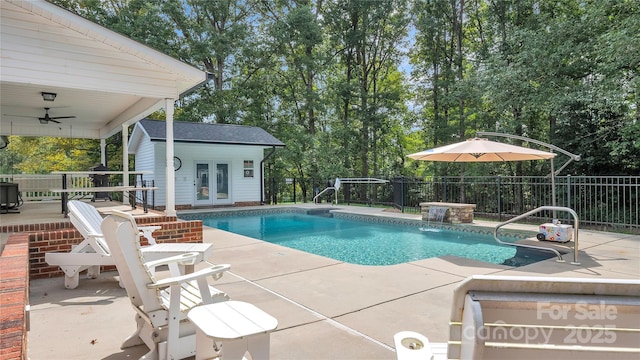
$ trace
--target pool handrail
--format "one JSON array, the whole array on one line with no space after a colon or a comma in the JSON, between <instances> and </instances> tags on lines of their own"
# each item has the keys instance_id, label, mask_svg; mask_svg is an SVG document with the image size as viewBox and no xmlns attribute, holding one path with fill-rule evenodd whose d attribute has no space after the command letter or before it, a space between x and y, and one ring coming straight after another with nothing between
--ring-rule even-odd
<instances>
[{"instance_id":1,"label":"pool handrail","mask_svg":"<svg viewBox=\"0 0 640 360\"><path fill-rule=\"evenodd\" d=\"M324 189L315 196L314 195L313 202L314 204L317 203L316 201L318 197L319 197L326 192L330 190L335 190L335 204L339 203L338 202L338 197L337 199L338 193L338 192L336 188L332 186L331 186Z\"/></svg>"},{"instance_id":2,"label":"pool handrail","mask_svg":"<svg viewBox=\"0 0 640 360\"><path fill-rule=\"evenodd\" d=\"M549 206L542 206L515 217L499 224L494 229L494 239L499 243L503 245L527 248L531 248L546 251L550 251L556 254L559 262L565 262L561 254L555 249L547 247L523 244L505 242L500 240L497 235L499 229L508 224L545 210L558 211L565 211L572 215L574 219L574 261L570 263L573 265L581 265L578 261L578 243L579 221L577 213L572 209L567 207Z\"/></svg>"},{"instance_id":3,"label":"pool handrail","mask_svg":"<svg viewBox=\"0 0 640 360\"><path fill-rule=\"evenodd\" d=\"M313 202L316 203L316 199L324 193L330 190L335 190L335 205L339 204L338 203L338 191L342 183L357 184L382 184L390 182L388 180L373 178L336 178L334 185L326 188L320 192L313 198Z\"/></svg>"}]
</instances>

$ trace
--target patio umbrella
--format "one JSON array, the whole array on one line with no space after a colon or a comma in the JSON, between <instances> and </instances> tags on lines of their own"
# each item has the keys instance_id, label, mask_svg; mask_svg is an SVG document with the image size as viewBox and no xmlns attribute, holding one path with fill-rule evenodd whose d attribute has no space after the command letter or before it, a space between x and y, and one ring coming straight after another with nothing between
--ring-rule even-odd
<instances>
[{"instance_id":1,"label":"patio umbrella","mask_svg":"<svg viewBox=\"0 0 640 360\"><path fill-rule=\"evenodd\" d=\"M557 155L553 153L493 141L483 138L473 138L465 141L431 149L408 155L408 157L417 160L433 161L452 162L492 162L533 160L550 159Z\"/></svg>"},{"instance_id":2,"label":"patio umbrella","mask_svg":"<svg viewBox=\"0 0 640 360\"><path fill-rule=\"evenodd\" d=\"M410 158L417 160L449 162L495 162L532 160L551 159L552 204L555 208L555 176L553 168L553 158L558 154L493 141L483 138L476 137L468 140L407 155Z\"/></svg>"}]
</instances>

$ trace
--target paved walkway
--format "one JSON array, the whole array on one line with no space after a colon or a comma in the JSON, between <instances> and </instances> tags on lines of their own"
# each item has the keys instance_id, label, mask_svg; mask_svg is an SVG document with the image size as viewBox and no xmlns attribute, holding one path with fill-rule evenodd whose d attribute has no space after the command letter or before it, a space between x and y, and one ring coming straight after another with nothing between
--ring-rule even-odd
<instances>
[{"instance_id":1,"label":"paved walkway","mask_svg":"<svg viewBox=\"0 0 640 360\"><path fill-rule=\"evenodd\" d=\"M453 257L437 258L390 266L364 266L345 263L218 230L204 227L204 242L213 243L215 248L211 263L231 263L231 271L216 283L217 287L227 292L232 299L250 302L277 318L279 327L271 336L271 359L395 359L393 335L400 330L414 330L423 333L433 342L446 342L448 335L448 321L453 290L460 281L472 274L490 274L557 277L640 278L640 236L586 231L580 231L580 266L571 265L569 253L565 264L551 259L517 269ZM143 346L120 350L120 342L135 329L134 313L123 289L118 288L115 273L103 273L98 280L82 279L78 289L64 290L62 278L31 281L30 287L31 321L28 344L29 359L136 359L148 350ZM375 213L381 216L417 216L383 212L379 209L350 207L349 211Z\"/></svg>"}]
</instances>

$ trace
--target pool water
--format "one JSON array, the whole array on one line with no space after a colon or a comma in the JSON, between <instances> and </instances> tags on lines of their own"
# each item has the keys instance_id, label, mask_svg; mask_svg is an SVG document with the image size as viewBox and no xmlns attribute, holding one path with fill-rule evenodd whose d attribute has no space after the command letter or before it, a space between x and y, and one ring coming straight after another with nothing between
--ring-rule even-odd
<instances>
[{"instance_id":1,"label":"pool water","mask_svg":"<svg viewBox=\"0 0 640 360\"><path fill-rule=\"evenodd\" d=\"M452 255L491 263L518 266L548 258L535 259L515 261L516 248L497 244L492 236L483 234L446 230L426 231L418 226L413 227L400 225L381 224L345 219L290 213L254 215L206 218L202 220L204 225L318 255L349 263L365 265L391 265L447 255Z\"/></svg>"}]
</instances>

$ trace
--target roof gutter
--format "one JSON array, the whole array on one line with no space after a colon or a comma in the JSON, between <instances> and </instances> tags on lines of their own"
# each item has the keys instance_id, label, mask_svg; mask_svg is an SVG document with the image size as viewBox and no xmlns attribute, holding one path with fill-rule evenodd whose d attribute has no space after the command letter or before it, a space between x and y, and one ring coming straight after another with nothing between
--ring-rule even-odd
<instances>
[{"instance_id":1,"label":"roof gutter","mask_svg":"<svg viewBox=\"0 0 640 360\"><path fill-rule=\"evenodd\" d=\"M264 205L264 173L263 175L264 170L263 166L265 161L271 157L275 152L276 148L275 146L272 146L272 150L261 160L260 165L260 180L261 178L260 184L261 182L260 195L261 196L260 203L262 205Z\"/></svg>"},{"instance_id":2,"label":"roof gutter","mask_svg":"<svg viewBox=\"0 0 640 360\"><path fill-rule=\"evenodd\" d=\"M183 98L191 93L201 87L206 83L214 79L214 75L213 73L205 72L206 74L206 79L190 88L186 90L179 95L179 98Z\"/></svg>"}]
</instances>

